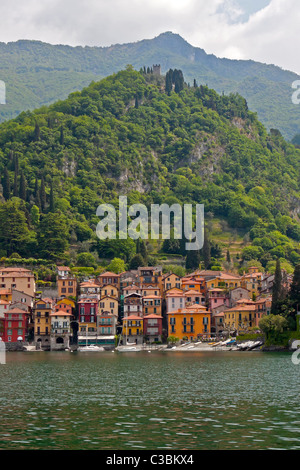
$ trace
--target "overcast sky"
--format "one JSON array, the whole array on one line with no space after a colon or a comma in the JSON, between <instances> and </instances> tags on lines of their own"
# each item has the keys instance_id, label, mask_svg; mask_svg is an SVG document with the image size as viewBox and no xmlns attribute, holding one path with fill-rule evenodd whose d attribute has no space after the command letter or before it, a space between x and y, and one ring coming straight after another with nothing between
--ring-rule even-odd
<instances>
[{"instance_id":1,"label":"overcast sky","mask_svg":"<svg viewBox=\"0 0 300 470\"><path fill-rule=\"evenodd\" d=\"M33 39L55 44L102 46L108 46L112 44L138 41L144 39L150 39L167 30L179 34L190 43L220 57L239 59L251 59L266 63L272 63L300 74L300 63L297 48L297 42L299 34L300 15L299 0L83 0L0 0L0 41L4 42L15 41L19 39Z\"/></svg>"}]
</instances>

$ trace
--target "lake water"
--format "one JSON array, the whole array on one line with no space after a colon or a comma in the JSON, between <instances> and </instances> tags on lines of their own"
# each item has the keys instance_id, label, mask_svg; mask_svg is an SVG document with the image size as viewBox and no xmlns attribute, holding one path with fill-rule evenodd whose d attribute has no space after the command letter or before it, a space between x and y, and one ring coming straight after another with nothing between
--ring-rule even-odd
<instances>
[{"instance_id":1,"label":"lake water","mask_svg":"<svg viewBox=\"0 0 300 470\"><path fill-rule=\"evenodd\" d=\"M149 352L136 353L91 353L47 352L7 353L6 364L0 366L0 449L81 450L158 450L221 450L300 449L300 409L299 390L300 365L292 364L290 353L234 352Z\"/></svg>"}]
</instances>

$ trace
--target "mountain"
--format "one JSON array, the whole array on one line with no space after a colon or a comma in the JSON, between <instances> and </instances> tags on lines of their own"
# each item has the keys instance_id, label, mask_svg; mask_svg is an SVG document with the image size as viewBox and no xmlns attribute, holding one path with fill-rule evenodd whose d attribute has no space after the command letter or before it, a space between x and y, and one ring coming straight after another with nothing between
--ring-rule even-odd
<instances>
[{"instance_id":1,"label":"mountain","mask_svg":"<svg viewBox=\"0 0 300 470\"><path fill-rule=\"evenodd\" d=\"M22 113L16 118L0 124L0 168L2 199L0 206L0 256L13 256L76 263L78 253L85 253L94 259L120 257L129 262L137 249L132 239L100 241L96 236L96 227L99 220L95 213L99 204L108 203L118 206L120 195L128 195L128 205L140 202L150 208L153 203L204 204L213 264L219 267L228 249L241 269L246 261L260 263L266 268L273 266L277 258L281 258L289 270L300 261L300 151L284 139L279 131L268 132L249 109L244 98L237 94L220 95L206 86L189 86L179 79L183 76L179 70L168 71L167 76L175 82L175 89L166 92L167 77L136 71L129 65L126 69L94 83L49 106ZM187 254L177 240L167 240L163 243L152 240L146 245L150 254L183 257Z\"/></svg>"},{"instance_id":2,"label":"mountain","mask_svg":"<svg viewBox=\"0 0 300 470\"><path fill-rule=\"evenodd\" d=\"M194 47L177 34L166 32L153 39L126 44L118 44L107 47L72 47L64 45L52 45L36 41L23 40L6 44L0 42L0 79L5 81L7 90L7 105L0 105L0 120L16 117L21 112L52 103L59 99L65 99L72 92L81 89L91 83L125 68L127 64L131 64L137 70L144 66L151 67L155 64L160 64L162 73L166 73L170 68L182 69L187 82L192 84L195 78L198 84L206 85L220 93L236 92L245 97L251 110L257 113L260 120L268 130L278 128L286 139L291 140L295 135L300 133L300 107L292 103L292 83L300 78L296 73L283 70L279 67L260 63L249 60L229 60L205 53L203 49Z\"/></svg>"}]
</instances>

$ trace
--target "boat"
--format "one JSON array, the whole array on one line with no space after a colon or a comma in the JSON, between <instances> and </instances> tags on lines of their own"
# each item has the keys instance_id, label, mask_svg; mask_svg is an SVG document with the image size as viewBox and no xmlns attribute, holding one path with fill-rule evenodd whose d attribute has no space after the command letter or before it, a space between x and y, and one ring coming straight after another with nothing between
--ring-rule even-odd
<instances>
[{"instance_id":1,"label":"boat","mask_svg":"<svg viewBox=\"0 0 300 470\"><path fill-rule=\"evenodd\" d=\"M101 352L106 350L103 347L94 345L87 345L85 346L79 347L77 350L81 352Z\"/></svg>"},{"instance_id":2,"label":"boat","mask_svg":"<svg viewBox=\"0 0 300 470\"><path fill-rule=\"evenodd\" d=\"M140 348L135 345L136 346L123 345L125 346L120 345L115 348L118 352L136 352L141 351L141 348Z\"/></svg>"}]
</instances>

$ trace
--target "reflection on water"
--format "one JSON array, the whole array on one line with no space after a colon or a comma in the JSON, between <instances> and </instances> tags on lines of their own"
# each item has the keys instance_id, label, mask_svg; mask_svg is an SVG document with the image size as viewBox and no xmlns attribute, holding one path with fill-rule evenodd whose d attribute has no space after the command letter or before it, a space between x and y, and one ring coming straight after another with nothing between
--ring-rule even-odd
<instances>
[{"instance_id":1,"label":"reflection on water","mask_svg":"<svg viewBox=\"0 0 300 470\"><path fill-rule=\"evenodd\" d=\"M137 353L58 353L7 353L7 365L0 365L0 449L98 449L119 450L142 449L192 450L237 449L300 449L299 367L293 364L289 353L232 352L178 353L167 352Z\"/></svg>"}]
</instances>

